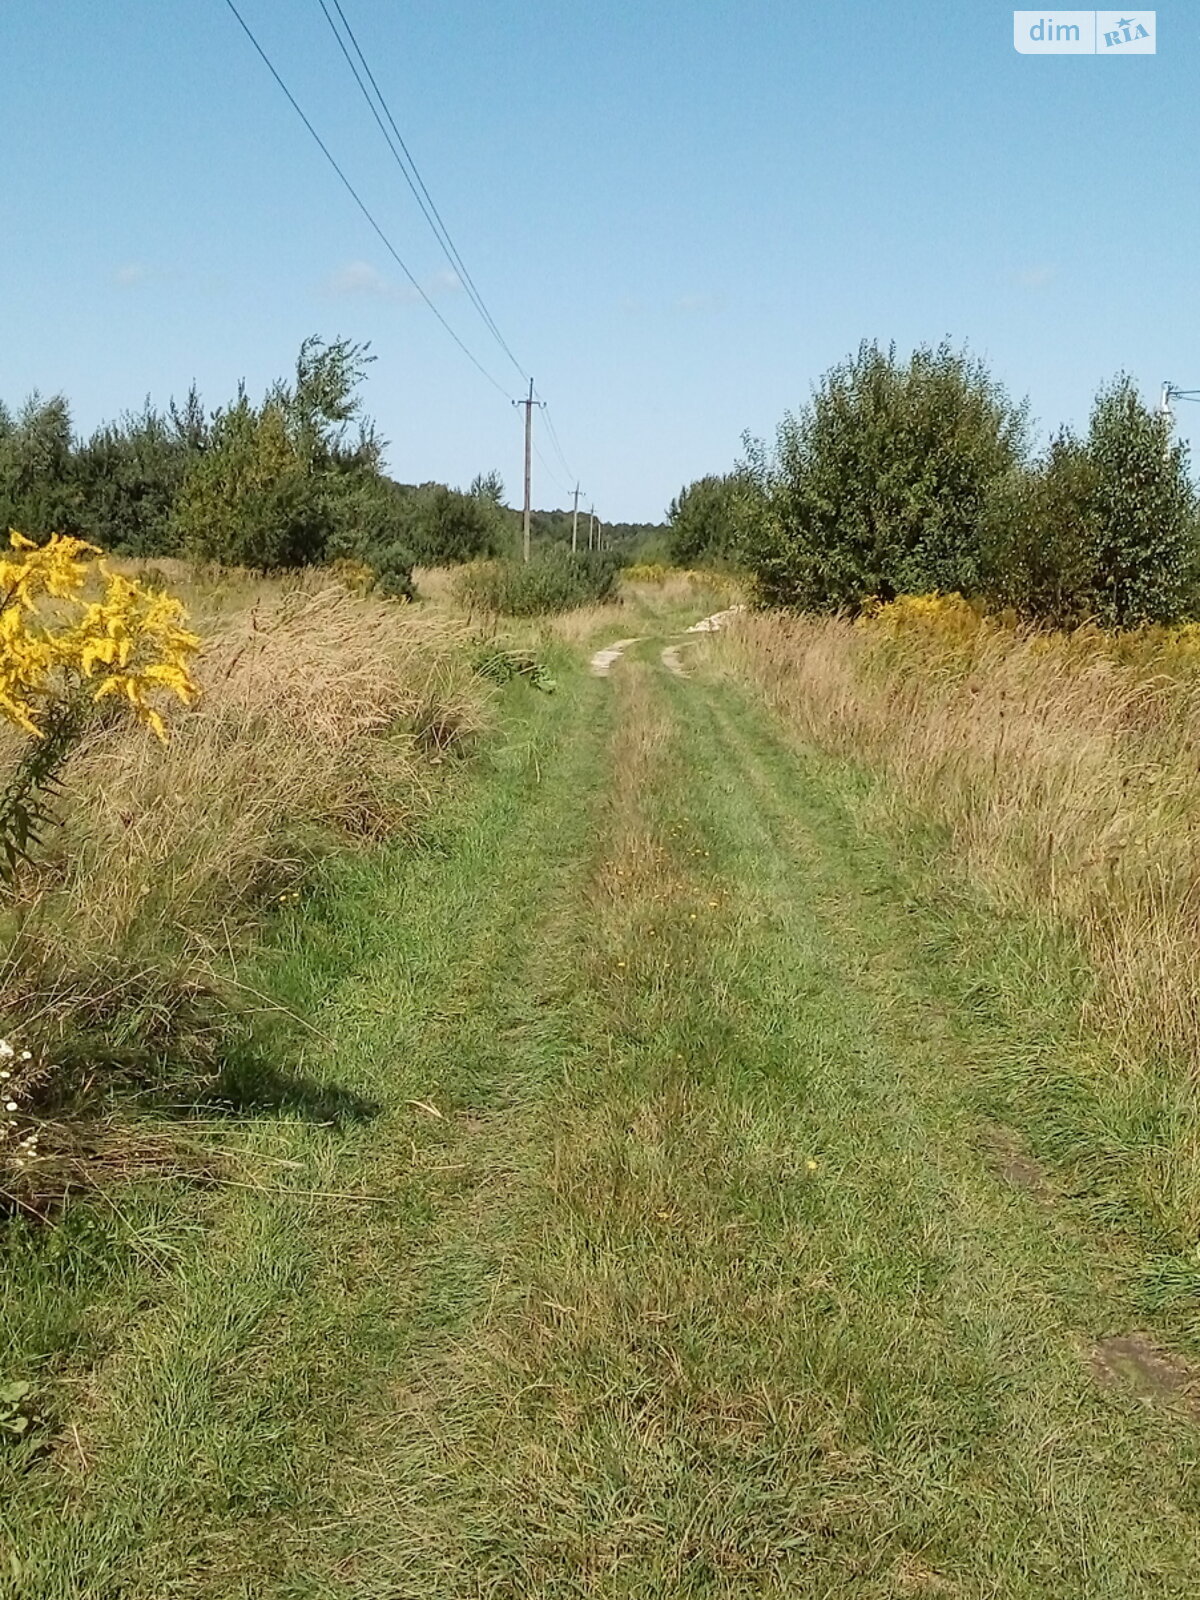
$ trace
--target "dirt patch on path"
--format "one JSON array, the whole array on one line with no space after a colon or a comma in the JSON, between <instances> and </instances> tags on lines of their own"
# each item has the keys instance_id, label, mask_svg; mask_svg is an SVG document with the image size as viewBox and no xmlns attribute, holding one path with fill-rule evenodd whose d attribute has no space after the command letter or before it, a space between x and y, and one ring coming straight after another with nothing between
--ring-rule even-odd
<instances>
[{"instance_id":1,"label":"dirt patch on path","mask_svg":"<svg viewBox=\"0 0 1200 1600\"><path fill-rule=\"evenodd\" d=\"M590 661L591 672L599 676L607 676L626 650L641 641L641 637L619 640L596 651ZM685 630L689 634L715 632L728 625L729 621L746 608L741 605L736 605L698 621ZM670 672L679 677L689 676L682 663L678 646L668 646L662 652L663 663Z\"/></svg>"},{"instance_id":2,"label":"dirt patch on path","mask_svg":"<svg viewBox=\"0 0 1200 1600\"><path fill-rule=\"evenodd\" d=\"M690 626L687 631L690 633L715 632L728 625L730 621L745 610L745 605L737 604L722 611L705 618Z\"/></svg>"},{"instance_id":3,"label":"dirt patch on path","mask_svg":"<svg viewBox=\"0 0 1200 1600\"><path fill-rule=\"evenodd\" d=\"M1054 1205L1056 1197L1047 1173L1041 1164L1024 1150L1013 1130L999 1125L987 1130L982 1142L984 1154L989 1166L1007 1183L1030 1194L1043 1204Z\"/></svg>"},{"instance_id":4,"label":"dirt patch on path","mask_svg":"<svg viewBox=\"0 0 1200 1600\"><path fill-rule=\"evenodd\" d=\"M1091 1365L1097 1380L1105 1387L1128 1386L1146 1403L1174 1405L1187 1411L1194 1420L1200 1420L1200 1374L1181 1358L1158 1347L1150 1335L1137 1332L1131 1334L1110 1336L1097 1342L1091 1353Z\"/></svg>"},{"instance_id":5,"label":"dirt patch on path","mask_svg":"<svg viewBox=\"0 0 1200 1600\"><path fill-rule=\"evenodd\" d=\"M615 662L619 660L624 651L640 641L638 637L618 641L595 652L591 659L590 665L593 673L600 676L607 676Z\"/></svg>"}]
</instances>

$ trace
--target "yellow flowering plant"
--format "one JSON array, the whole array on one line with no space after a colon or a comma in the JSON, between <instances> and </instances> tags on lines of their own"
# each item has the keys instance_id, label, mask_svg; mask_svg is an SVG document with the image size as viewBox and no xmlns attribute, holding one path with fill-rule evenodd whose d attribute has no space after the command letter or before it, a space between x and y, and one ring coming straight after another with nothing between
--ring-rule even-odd
<instances>
[{"instance_id":1,"label":"yellow flowering plant","mask_svg":"<svg viewBox=\"0 0 1200 1600\"><path fill-rule=\"evenodd\" d=\"M47 798L60 791L59 777L63 764L103 702L116 703L163 740L167 731L162 707L174 700L188 704L197 694L190 664L201 640L187 629L185 611L178 600L105 568L98 549L77 538L55 534L42 546L12 531L10 551L0 556L0 714L30 738L7 787L0 796L0 843L10 874L38 840L38 829L49 820Z\"/></svg>"},{"instance_id":2,"label":"yellow flowering plant","mask_svg":"<svg viewBox=\"0 0 1200 1600\"><path fill-rule=\"evenodd\" d=\"M894 638L916 635L952 646L970 643L988 623L983 610L957 592L943 593L935 591L927 594L902 594L889 601L872 599L865 605L859 619L861 624Z\"/></svg>"}]
</instances>

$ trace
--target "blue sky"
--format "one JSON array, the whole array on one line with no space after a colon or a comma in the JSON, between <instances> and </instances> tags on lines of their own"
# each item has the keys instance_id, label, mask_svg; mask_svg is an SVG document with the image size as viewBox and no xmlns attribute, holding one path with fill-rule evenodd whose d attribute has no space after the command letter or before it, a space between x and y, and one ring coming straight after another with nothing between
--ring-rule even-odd
<instances>
[{"instance_id":1,"label":"blue sky","mask_svg":"<svg viewBox=\"0 0 1200 1600\"><path fill-rule=\"evenodd\" d=\"M814 5L795 0L658 0L657 4L342 0L434 198L504 335L547 399L569 464L604 518L656 519L682 482L733 462L743 430L765 435L860 338L968 342L1046 426L1084 419L1096 384L1123 368L1153 397L1164 377L1200 389L1200 6L1158 7L1159 55L1122 60L1017 55L1010 9L984 0ZM418 301L337 182L220 0L55 0L2 8L4 253L0 257L0 395L11 403L33 388L67 393L83 430L150 395L159 402L195 381L214 405L244 376L255 393L288 367L306 333L369 339L377 358L366 392L398 478L463 482L496 465L516 499L521 459L520 414L480 377ZM314 0L238 0L247 20L439 309L512 395L521 383L457 287L388 154ZM535 504L565 503L563 491L535 461ZM1200 442L1200 405L1180 410L1183 428ZM545 461L567 478L543 432Z\"/></svg>"}]
</instances>

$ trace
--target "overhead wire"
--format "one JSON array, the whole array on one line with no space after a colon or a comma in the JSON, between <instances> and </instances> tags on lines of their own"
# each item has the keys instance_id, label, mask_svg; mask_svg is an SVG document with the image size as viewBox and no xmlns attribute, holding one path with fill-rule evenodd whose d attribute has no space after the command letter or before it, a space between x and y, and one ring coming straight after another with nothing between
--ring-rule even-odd
<instances>
[{"instance_id":1,"label":"overhead wire","mask_svg":"<svg viewBox=\"0 0 1200 1600\"><path fill-rule=\"evenodd\" d=\"M391 153L448 260L488 330L521 376L527 381L528 375L501 332L474 281L424 180L351 25L339 0L331 1L374 94L374 100L348 51L325 0L317 0L383 135ZM379 114L381 109L388 122L386 127Z\"/></svg>"},{"instance_id":2,"label":"overhead wire","mask_svg":"<svg viewBox=\"0 0 1200 1600\"><path fill-rule=\"evenodd\" d=\"M542 406L548 432L552 445L561 464L569 479L576 478L565 456L554 425L550 410L549 403L543 399Z\"/></svg>"},{"instance_id":3,"label":"overhead wire","mask_svg":"<svg viewBox=\"0 0 1200 1600\"><path fill-rule=\"evenodd\" d=\"M524 380L528 382L528 375L501 332L476 285L422 176L340 0L330 0L362 68L356 65L334 20L326 0L317 1L363 96L366 101L392 155L426 220L485 325ZM568 478L574 478L546 404L543 400L546 422L554 452ZM364 73L374 95L374 100L363 78ZM388 127L384 126L380 111L387 120Z\"/></svg>"},{"instance_id":4,"label":"overhead wire","mask_svg":"<svg viewBox=\"0 0 1200 1600\"><path fill-rule=\"evenodd\" d=\"M294 96L237 7L234 0L224 1L275 81L355 203L391 257L443 328L462 352L488 382L502 394L511 399L508 391L479 360L446 319L407 265Z\"/></svg>"},{"instance_id":5,"label":"overhead wire","mask_svg":"<svg viewBox=\"0 0 1200 1600\"><path fill-rule=\"evenodd\" d=\"M528 376L501 332L475 284L400 131L393 114L339 0L331 1L362 70L356 64L325 0L317 1L391 154L451 266L488 331L522 377L528 382ZM296 99L233 0L225 2L276 83L379 239L418 295L465 356L497 391L508 396L508 391L458 335L405 262ZM569 480L574 476L564 452L546 402L542 405L553 450ZM535 442L533 450L555 485L567 495L574 491L564 485Z\"/></svg>"},{"instance_id":6,"label":"overhead wire","mask_svg":"<svg viewBox=\"0 0 1200 1600\"><path fill-rule=\"evenodd\" d=\"M532 447L534 453L545 469L548 475L558 488L565 494L570 494L574 492L562 482L545 457L534 440Z\"/></svg>"}]
</instances>

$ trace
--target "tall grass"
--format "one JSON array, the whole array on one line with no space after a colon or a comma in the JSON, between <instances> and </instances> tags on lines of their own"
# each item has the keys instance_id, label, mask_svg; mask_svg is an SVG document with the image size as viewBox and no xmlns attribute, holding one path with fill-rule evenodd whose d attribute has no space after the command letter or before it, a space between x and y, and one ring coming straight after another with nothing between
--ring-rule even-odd
<instances>
[{"instance_id":1,"label":"tall grass","mask_svg":"<svg viewBox=\"0 0 1200 1600\"><path fill-rule=\"evenodd\" d=\"M713 645L731 669L751 680L806 741L884 772L872 802L900 824L919 816L942 825L946 877L968 874L998 905L1069 928L1085 952L1092 972L1084 1019L1114 1041L1129 1077L1141 1076L1142 1140L1167 1144L1164 1184L1191 1220L1200 1223L1200 1115L1196 1093L1200 1038L1200 660L1187 630L1114 636L1088 630L1052 635L986 621L958 612L887 627L765 614L749 615ZM1165 1076L1145 1071L1152 1060L1170 1065Z\"/></svg>"},{"instance_id":2,"label":"tall grass","mask_svg":"<svg viewBox=\"0 0 1200 1600\"><path fill-rule=\"evenodd\" d=\"M523 618L548 615L601 604L616 592L620 567L619 557L609 552L573 552L561 546L551 546L538 551L529 562L504 560L476 563L463 568L455 586L458 599L471 610L488 615Z\"/></svg>"},{"instance_id":3,"label":"tall grass","mask_svg":"<svg viewBox=\"0 0 1200 1600\"><path fill-rule=\"evenodd\" d=\"M245 937L282 898L297 894L307 866L333 842L375 839L413 823L428 806L435 765L479 728L485 687L471 672L459 625L322 581L280 583L209 574L182 591L205 643L198 670L203 695L197 707L178 719L165 749L139 731L112 727L94 734L70 762L57 826L46 836L36 869L23 874L0 915L0 1032L30 1048L41 1080L29 1094L61 1092L111 1066L158 1074L170 1058L201 1059L220 1032L221 996L233 989ZM51 1061L59 1082L45 1082Z\"/></svg>"}]
</instances>

